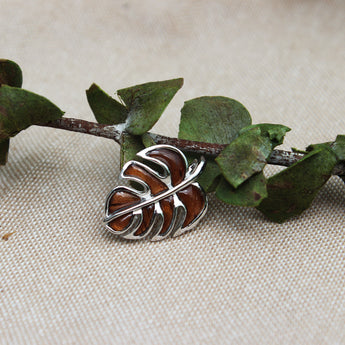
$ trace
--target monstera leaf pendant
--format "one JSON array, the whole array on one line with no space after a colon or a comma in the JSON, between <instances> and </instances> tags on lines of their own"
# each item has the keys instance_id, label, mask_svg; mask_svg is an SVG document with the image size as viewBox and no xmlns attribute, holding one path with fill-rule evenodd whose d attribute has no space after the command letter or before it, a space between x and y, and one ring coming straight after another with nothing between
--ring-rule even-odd
<instances>
[{"instance_id":1,"label":"monstera leaf pendant","mask_svg":"<svg viewBox=\"0 0 345 345\"><path fill-rule=\"evenodd\" d=\"M130 161L125 164L121 172L121 177L130 181L133 187L123 186L118 186L110 192L106 200L104 221L108 230L121 237L128 239L138 239L149 238L154 241L161 240L170 236L174 237L180 235L194 227L206 212L207 208L207 200L206 195L199 184L195 181L202 171L206 161L202 156L200 162L194 161L188 168L188 163L183 153L175 147L164 145L155 145L136 153L144 162Z\"/></svg>"}]
</instances>

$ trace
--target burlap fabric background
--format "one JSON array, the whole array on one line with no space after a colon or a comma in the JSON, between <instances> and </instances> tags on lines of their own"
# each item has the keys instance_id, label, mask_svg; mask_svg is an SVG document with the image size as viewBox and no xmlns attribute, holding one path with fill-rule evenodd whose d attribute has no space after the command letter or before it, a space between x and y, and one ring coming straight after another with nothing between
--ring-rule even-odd
<instances>
[{"instance_id":1,"label":"burlap fabric background","mask_svg":"<svg viewBox=\"0 0 345 345\"><path fill-rule=\"evenodd\" d=\"M15 231L8 241L0 240L0 344L340 344L345 343L345 245L344 214L345 186L338 178L332 178L308 211L298 218L281 225L270 223L254 210L227 206L211 196L208 215L197 229L179 238L158 243L134 243L119 240L105 231L101 224L105 196L118 182L119 148L113 141L57 130L34 127L12 139L8 166L0 168L0 235ZM223 95L238 99L249 109L255 123L268 122L282 123L294 129L287 137L283 148L294 146L302 148L309 143L333 140L338 133L345 133L344 108L344 43L345 1L337 1L152 1L38 1L0 0L0 49L2 57L17 60L24 72L24 87L48 97L67 112L67 116L93 120L83 91L94 81L110 93L120 88L144 82L183 76L185 84L153 131L173 136L177 134L180 108L185 100L203 95Z\"/></svg>"}]
</instances>

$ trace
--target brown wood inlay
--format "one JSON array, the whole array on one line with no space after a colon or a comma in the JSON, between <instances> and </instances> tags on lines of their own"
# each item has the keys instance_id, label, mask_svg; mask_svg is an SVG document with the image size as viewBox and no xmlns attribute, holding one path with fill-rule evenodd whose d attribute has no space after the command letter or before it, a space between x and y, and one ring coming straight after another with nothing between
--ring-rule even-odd
<instances>
[{"instance_id":1,"label":"brown wood inlay","mask_svg":"<svg viewBox=\"0 0 345 345\"><path fill-rule=\"evenodd\" d=\"M111 198L109 204L109 212L112 213L121 208L131 206L140 202L140 198L137 196L127 191L123 190L118 190L120 191L115 192ZM115 219L108 224L110 227L116 231L121 231L125 229L131 223L133 212L121 216Z\"/></svg>"},{"instance_id":2,"label":"brown wood inlay","mask_svg":"<svg viewBox=\"0 0 345 345\"><path fill-rule=\"evenodd\" d=\"M204 209L205 205L205 199L204 194L197 186L191 185L177 193L177 195L181 201L185 206L187 210L187 214L183 226L184 227L190 224L200 213Z\"/></svg>"},{"instance_id":3,"label":"brown wood inlay","mask_svg":"<svg viewBox=\"0 0 345 345\"><path fill-rule=\"evenodd\" d=\"M160 193L168 189L168 187L159 179L140 166L134 163L129 166L128 167L124 173L127 176L131 176L136 177L142 180L147 183L150 188L153 195L159 194Z\"/></svg>"},{"instance_id":4,"label":"brown wood inlay","mask_svg":"<svg viewBox=\"0 0 345 345\"><path fill-rule=\"evenodd\" d=\"M203 211L206 202L206 198L203 192L198 186L191 185L176 193L177 195L186 208L187 212L183 227L190 225L193 221ZM172 150L160 148L149 152L148 155L161 161L166 164L171 174L171 182L173 186L177 186L184 180L186 172L186 167L184 159L176 152ZM160 179L138 164L134 162L129 165L124 173L125 176L130 176L135 177L143 181L150 187L152 197L168 190L168 186ZM120 209L132 206L140 203L141 199L140 197L126 190L119 188L110 199L109 206L109 212L112 213ZM175 210L173 196L169 196L159 201L164 217L163 223L160 235L165 234L171 225L173 220L174 208ZM142 209L143 215L143 219L141 224L134 234L136 236L140 236L150 227L154 213L154 205L149 205ZM116 231L121 231L130 225L133 219L133 211L115 219L109 223L109 226Z\"/></svg>"},{"instance_id":5,"label":"brown wood inlay","mask_svg":"<svg viewBox=\"0 0 345 345\"><path fill-rule=\"evenodd\" d=\"M168 149L164 149L160 148L162 149L157 149L152 151L148 153L148 156L158 159L167 165L171 173L171 177L172 185L175 186L179 184L184 180L186 171L185 160L176 152Z\"/></svg>"},{"instance_id":6,"label":"brown wood inlay","mask_svg":"<svg viewBox=\"0 0 345 345\"><path fill-rule=\"evenodd\" d=\"M109 209L110 213L112 213L117 210L124 207L128 207L137 203L140 202L140 198L137 196L127 191L121 190L123 191L117 191L111 198L109 204Z\"/></svg>"},{"instance_id":7,"label":"brown wood inlay","mask_svg":"<svg viewBox=\"0 0 345 345\"><path fill-rule=\"evenodd\" d=\"M143 220L140 226L134 235L138 236L139 235L140 235L147 230L151 223L154 211L154 207L153 205L149 205L149 206L143 208L142 213L143 211Z\"/></svg>"},{"instance_id":8,"label":"brown wood inlay","mask_svg":"<svg viewBox=\"0 0 345 345\"><path fill-rule=\"evenodd\" d=\"M174 197L170 196L160 201L160 205L164 215L164 219L162 228L160 232L160 234L164 234L170 226L173 216L174 207L173 198Z\"/></svg>"},{"instance_id":9,"label":"brown wood inlay","mask_svg":"<svg viewBox=\"0 0 345 345\"><path fill-rule=\"evenodd\" d=\"M120 231L124 230L127 226L129 226L132 220L133 215L132 211L131 213L121 216L115 219L108 224L112 229L116 231Z\"/></svg>"}]
</instances>

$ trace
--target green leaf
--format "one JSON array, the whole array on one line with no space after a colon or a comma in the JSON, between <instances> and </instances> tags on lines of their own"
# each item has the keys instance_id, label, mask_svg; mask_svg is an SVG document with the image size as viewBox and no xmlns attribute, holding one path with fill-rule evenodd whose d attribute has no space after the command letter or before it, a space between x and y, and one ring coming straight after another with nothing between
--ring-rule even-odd
<instances>
[{"instance_id":1,"label":"green leaf","mask_svg":"<svg viewBox=\"0 0 345 345\"><path fill-rule=\"evenodd\" d=\"M341 161L345 161L345 135L338 135L335 142L333 143L332 148L337 157L338 160Z\"/></svg>"},{"instance_id":2,"label":"green leaf","mask_svg":"<svg viewBox=\"0 0 345 345\"><path fill-rule=\"evenodd\" d=\"M126 107L103 91L98 85L92 84L88 90L86 90L87 99L90 106L98 123L107 124L111 125L116 124L122 123L126 121L127 113Z\"/></svg>"},{"instance_id":3,"label":"green leaf","mask_svg":"<svg viewBox=\"0 0 345 345\"><path fill-rule=\"evenodd\" d=\"M18 64L10 60L2 59L0 59L0 86L3 85L7 85L20 88L22 85L22 72Z\"/></svg>"},{"instance_id":4,"label":"green leaf","mask_svg":"<svg viewBox=\"0 0 345 345\"><path fill-rule=\"evenodd\" d=\"M322 148L326 146L330 148L333 143L334 142L326 142L324 143L312 144L307 147L306 149L306 153L308 153L315 150Z\"/></svg>"},{"instance_id":5,"label":"green leaf","mask_svg":"<svg viewBox=\"0 0 345 345\"><path fill-rule=\"evenodd\" d=\"M290 167L283 170L277 174L269 178L267 182L268 196L257 208L267 216L270 220L281 223L292 217L300 214L309 207L315 197L322 186L326 183L330 176L334 167L337 162L336 157L330 147L324 144L308 154Z\"/></svg>"},{"instance_id":6,"label":"green leaf","mask_svg":"<svg viewBox=\"0 0 345 345\"><path fill-rule=\"evenodd\" d=\"M282 143L286 132L290 130L288 127L277 124L259 124L245 127L240 131L240 135L225 148L216 159L217 164L218 164L223 175L230 184L236 188L253 175L263 170L270 155L274 147Z\"/></svg>"},{"instance_id":7,"label":"green leaf","mask_svg":"<svg viewBox=\"0 0 345 345\"><path fill-rule=\"evenodd\" d=\"M269 138L272 146L272 149L277 146L282 144L286 133L292 130L288 127L280 124L274 124L264 123L262 124L258 124L252 125L242 129L240 133L241 134L248 130L250 130L254 128L258 128L261 132L261 136Z\"/></svg>"},{"instance_id":8,"label":"green leaf","mask_svg":"<svg viewBox=\"0 0 345 345\"><path fill-rule=\"evenodd\" d=\"M136 153L145 148L143 144L140 136L134 136L130 134L126 133L122 133L122 138L120 156L120 167L122 168L124 164L130 160L135 159L136 157Z\"/></svg>"},{"instance_id":9,"label":"green leaf","mask_svg":"<svg viewBox=\"0 0 345 345\"><path fill-rule=\"evenodd\" d=\"M8 154L10 141L9 139L3 140L5 141L0 142L0 165L4 165L8 162L7 161Z\"/></svg>"},{"instance_id":10,"label":"green leaf","mask_svg":"<svg viewBox=\"0 0 345 345\"><path fill-rule=\"evenodd\" d=\"M224 178L222 178L216 189L216 197L225 202L233 205L250 207L257 206L267 197L266 180L263 173L261 172L254 175L249 179L236 189L231 186Z\"/></svg>"},{"instance_id":11,"label":"green leaf","mask_svg":"<svg viewBox=\"0 0 345 345\"><path fill-rule=\"evenodd\" d=\"M0 88L2 85L6 85L20 88L22 85L22 72L18 64L10 60L0 59ZM0 165L5 165L7 162L9 148L10 140L6 139L0 142ZM0 105L0 113L1 111L1 103Z\"/></svg>"},{"instance_id":12,"label":"green leaf","mask_svg":"<svg viewBox=\"0 0 345 345\"><path fill-rule=\"evenodd\" d=\"M179 78L165 81L152 82L139 85L123 89L117 91L118 96L122 99L126 106L128 112L128 116L126 122L126 131L134 135L141 135L148 131L156 123L167 106L173 97L183 84L183 78Z\"/></svg>"},{"instance_id":13,"label":"green leaf","mask_svg":"<svg viewBox=\"0 0 345 345\"><path fill-rule=\"evenodd\" d=\"M239 186L254 174L262 171L271 152L272 147L269 138L261 136L261 129L255 127L244 132L224 149L215 160L217 164L218 164L223 175L230 184L235 188Z\"/></svg>"},{"instance_id":14,"label":"green leaf","mask_svg":"<svg viewBox=\"0 0 345 345\"><path fill-rule=\"evenodd\" d=\"M185 102L184 106L181 111L181 118L179 128L179 138L189 140L199 141L212 143L227 144L234 140L238 135L239 132L242 128L251 125L251 118L246 108L240 103L235 100L221 96L211 97L206 96L204 97L196 98Z\"/></svg>"},{"instance_id":15,"label":"green leaf","mask_svg":"<svg viewBox=\"0 0 345 345\"><path fill-rule=\"evenodd\" d=\"M221 178L221 172L218 166L214 160L208 159L205 167L201 175L198 177L197 181L202 187L205 191L207 193L214 192Z\"/></svg>"},{"instance_id":16,"label":"green leaf","mask_svg":"<svg viewBox=\"0 0 345 345\"><path fill-rule=\"evenodd\" d=\"M296 153L307 154L308 152L308 151L300 149L293 147L291 147L292 152Z\"/></svg>"},{"instance_id":17,"label":"green leaf","mask_svg":"<svg viewBox=\"0 0 345 345\"><path fill-rule=\"evenodd\" d=\"M62 117L64 113L56 106L44 97L22 89L3 85L0 89L0 141L6 140L10 137L15 135L20 131L27 128L31 125L45 123Z\"/></svg>"},{"instance_id":18,"label":"green leaf","mask_svg":"<svg viewBox=\"0 0 345 345\"><path fill-rule=\"evenodd\" d=\"M156 145L155 141L153 139L150 135L149 133L144 133L142 136L142 142L146 148L147 147L148 147Z\"/></svg>"}]
</instances>

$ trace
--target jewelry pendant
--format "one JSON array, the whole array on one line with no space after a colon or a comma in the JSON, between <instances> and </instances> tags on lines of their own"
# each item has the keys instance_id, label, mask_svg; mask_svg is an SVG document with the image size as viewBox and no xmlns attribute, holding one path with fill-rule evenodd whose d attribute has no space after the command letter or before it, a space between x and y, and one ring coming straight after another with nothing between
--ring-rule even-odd
<instances>
[{"instance_id":1,"label":"jewelry pendant","mask_svg":"<svg viewBox=\"0 0 345 345\"><path fill-rule=\"evenodd\" d=\"M108 230L114 234L123 238L136 240L146 238L156 241L172 236L178 236L194 227L207 211L207 197L200 185L196 181L206 163L203 156L199 162L195 160L189 167L186 157L179 149L168 145L155 145L141 151L136 155L144 160L141 162L133 160L126 163L121 170L121 177L132 182L132 187L119 186L112 190L106 198L104 222Z\"/></svg>"}]
</instances>

